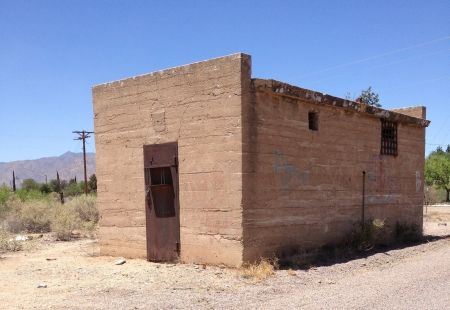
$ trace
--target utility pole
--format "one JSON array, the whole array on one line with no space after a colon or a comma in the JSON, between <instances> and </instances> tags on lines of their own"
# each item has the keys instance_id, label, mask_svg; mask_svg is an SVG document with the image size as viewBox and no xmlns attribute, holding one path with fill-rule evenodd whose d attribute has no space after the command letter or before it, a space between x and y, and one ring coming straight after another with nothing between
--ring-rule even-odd
<instances>
[{"instance_id":1,"label":"utility pole","mask_svg":"<svg viewBox=\"0 0 450 310\"><path fill-rule=\"evenodd\" d=\"M87 181L86 162L86 158L85 143L85 139L90 137L89 134L93 134L95 132L89 132L84 130L82 131L73 131L73 133L75 133L79 135L79 137L73 140L83 140L83 148L84 166L84 179L85 185L84 183L85 190L85 194L87 197Z\"/></svg>"}]
</instances>

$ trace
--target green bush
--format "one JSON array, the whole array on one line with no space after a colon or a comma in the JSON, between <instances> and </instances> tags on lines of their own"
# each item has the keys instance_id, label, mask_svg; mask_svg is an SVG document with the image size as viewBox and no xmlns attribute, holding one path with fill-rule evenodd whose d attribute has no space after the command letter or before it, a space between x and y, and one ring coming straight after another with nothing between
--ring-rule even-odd
<instances>
[{"instance_id":1,"label":"green bush","mask_svg":"<svg viewBox=\"0 0 450 310\"><path fill-rule=\"evenodd\" d=\"M20 198L22 202L31 201L42 200L47 201L48 199L48 194L44 193L37 189L31 189L27 190L23 189L19 189L14 192L14 195L19 197Z\"/></svg>"},{"instance_id":2,"label":"green bush","mask_svg":"<svg viewBox=\"0 0 450 310\"><path fill-rule=\"evenodd\" d=\"M84 182L82 181L77 184L75 183L69 183L63 190L64 196L67 197L72 196L76 196L82 194L84 194Z\"/></svg>"},{"instance_id":3,"label":"green bush","mask_svg":"<svg viewBox=\"0 0 450 310\"><path fill-rule=\"evenodd\" d=\"M3 183L1 187L0 188L0 207L9 199L11 192L11 190Z\"/></svg>"},{"instance_id":4,"label":"green bush","mask_svg":"<svg viewBox=\"0 0 450 310\"><path fill-rule=\"evenodd\" d=\"M28 178L30 179L24 179L22 183L21 189L26 190L37 190L39 189L39 185L34 179Z\"/></svg>"}]
</instances>

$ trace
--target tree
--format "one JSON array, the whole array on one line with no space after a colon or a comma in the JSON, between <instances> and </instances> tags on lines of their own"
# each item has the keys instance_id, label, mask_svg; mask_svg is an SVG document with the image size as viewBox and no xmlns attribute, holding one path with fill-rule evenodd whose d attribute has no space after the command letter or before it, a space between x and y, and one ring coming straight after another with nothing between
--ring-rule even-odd
<instances>
[{"instance_id":1,"label":"tree","mask_svg":"<svg viewBox=\"0 0 450 310\"><path fill-rule=\"evenodd\" d=\"M446 189L446 202L450 202L450 152L442 152L442 149L438 149L433 152L426 158L425 165L425 182L434 186L439 189Z\"/></svg>"},{"instance_id":2,"label":"tree","mask_svg":"<svg viewBox=\"0 0 450 310\"><path fill-rule=\"evenodd\" d=\"M69 185L75 184L76 185L77 184L76 177L76 175L74 179L70 179L69 182L68 186Z\"/></svg>"},{"instance_id":3,"label":"tree","mask_svg":"<svg viewBox=\"0 0 450 310\"><path fill-rule=\"evenodd\" d=\"M28 179L24 179L22 183L22 187L20 187L24 190L28 190L26 191L33 190L37 190L39 189L39 185L34 179L30 178Z\"/></svg>"},{"instance_id":4,"label":"tree","mask_svg":"<svg viewBox=\"0 0 450 310\"><path fill-rule=\"evenodd\" d=\"M95 174L92 174L89 179L88 184L89 191L96 191L97 189L97 179Z\"/></svg>"},{"instance_id":5,"label":"tree","mask_svg":"<svg viewBox=\"0 0 450 310\"><path fill-rule=\"evenodd\" d=\"M378 95L371 91L371 87L370 86L367 90L363 90L360 97L361 98L361 102L377 107L381 107L381 104L378 103L379 101Z\"/></svg>"},{"instance_id":6,"label":"tree","mask_svg":"<svg viewBox=\"0 0 450 310\"><path fill-rule=\"evenodd\" d=\"M59 180L53 179L47 184L49 184L52 191L55 192L59 193L60 191L60 185L58 181Z\"/></svg>"},{"instance_id":7,"label":"tree","mask_svg":"<svg viewBox=\"0 0 450 310\"><path fill-rule=\"evenodd\" d=\"M46 183L41 183L43 184L40 184L39 188L40 192L44 194L48 194L52 192L52 189L50 185Z\"/></svg>"}]
</instances>

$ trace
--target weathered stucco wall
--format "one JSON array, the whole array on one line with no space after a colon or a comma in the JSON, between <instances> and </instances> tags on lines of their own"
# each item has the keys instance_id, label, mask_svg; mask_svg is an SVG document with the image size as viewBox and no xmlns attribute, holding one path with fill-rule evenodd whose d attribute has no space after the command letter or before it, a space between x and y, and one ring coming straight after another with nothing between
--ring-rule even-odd
<instances>
[{"instance_id":1,"label":"weathered stucco wall","mask_svg":"<svg viewBox=\"0 0 450 310\"><path fill-rule=\"evenodd\" d=\"M101 215L100 224L100 240L101 254L129 257L146 257L145 206L143 154L143 145L178 141L179 167L181 260L189 262L202 262L231 265L239 265L242 260L242 214L241 201L242 197L241 130L241 106L242 96L249 96L251 64L250 55L236 54L219 58L100 85L93 87L94 118L96 138L98 187L98 204Z\"/></svg>"},{"instance_id":2,"label":"weathered stucco wall","mask_svg":"<svg viewBox=\"0 0 450 310\"><path fill-rule=\"evenodd\" d=\"M251 102L243 102L243 194L244 260L251 261L261 256L273 254L282 255L339 241L352 229L352 225L361 219L363 171L366 171L366 218L385 218L392 229L397 219L422 225L422 212L425 128L413 123L422 121L395 115L389 115L382 111L343 101L323 104L314 92L307 93L301 100L292 95L286 95L286 88L270 89L271 81L254 80L253 88L254 94ZM375 114L383 112L386 117L407 119L411 124L398 123L398 156L380 155L381 135L381 120ZM309 130L308 114L312 111L319 114L319 131ZM270 86L267 92L263 90L266 84Z\"/></svg>"},{"instance_id":3,"label":"weathered stucco wall","mask_svg":"<svg viewBox=\"0 0 450 310\"><path fill-rule=\"evenodd\" d=\"M363 171L366 171L366 218L385 218L392 229L396 220L422 225L422 210L425 128L430 123L425 119L425 107L414 107L389 111L307 90L272 80L251 80L251 58L243 53L219 58L100 85L93 88L96 142L101 254L129 257L146 257L146 232L143 145L178 142L181 261L236 266L274 253L280 256L341 240L361 218ZM380 155L381 135L381 118L398 123L398 156ZM318 130L309 130L308 112L315 112L318 116Z\"/></svg>"}]
</instances>

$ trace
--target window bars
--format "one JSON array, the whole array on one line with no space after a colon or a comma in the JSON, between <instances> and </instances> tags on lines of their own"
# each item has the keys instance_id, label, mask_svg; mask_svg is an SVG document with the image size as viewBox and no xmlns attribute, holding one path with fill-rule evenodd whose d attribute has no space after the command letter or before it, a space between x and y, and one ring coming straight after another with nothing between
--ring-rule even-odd
<instances>
[{"instance_id":1,"label":"window bars","mask_svg":"<svg viewBox=\"0 0 450 310\"><path fill-rule=\"evenodd\" d=\"M398 155L397 140L397 123L381 119L381 154L397 156Z\"/></svg>"}]
</instances>

